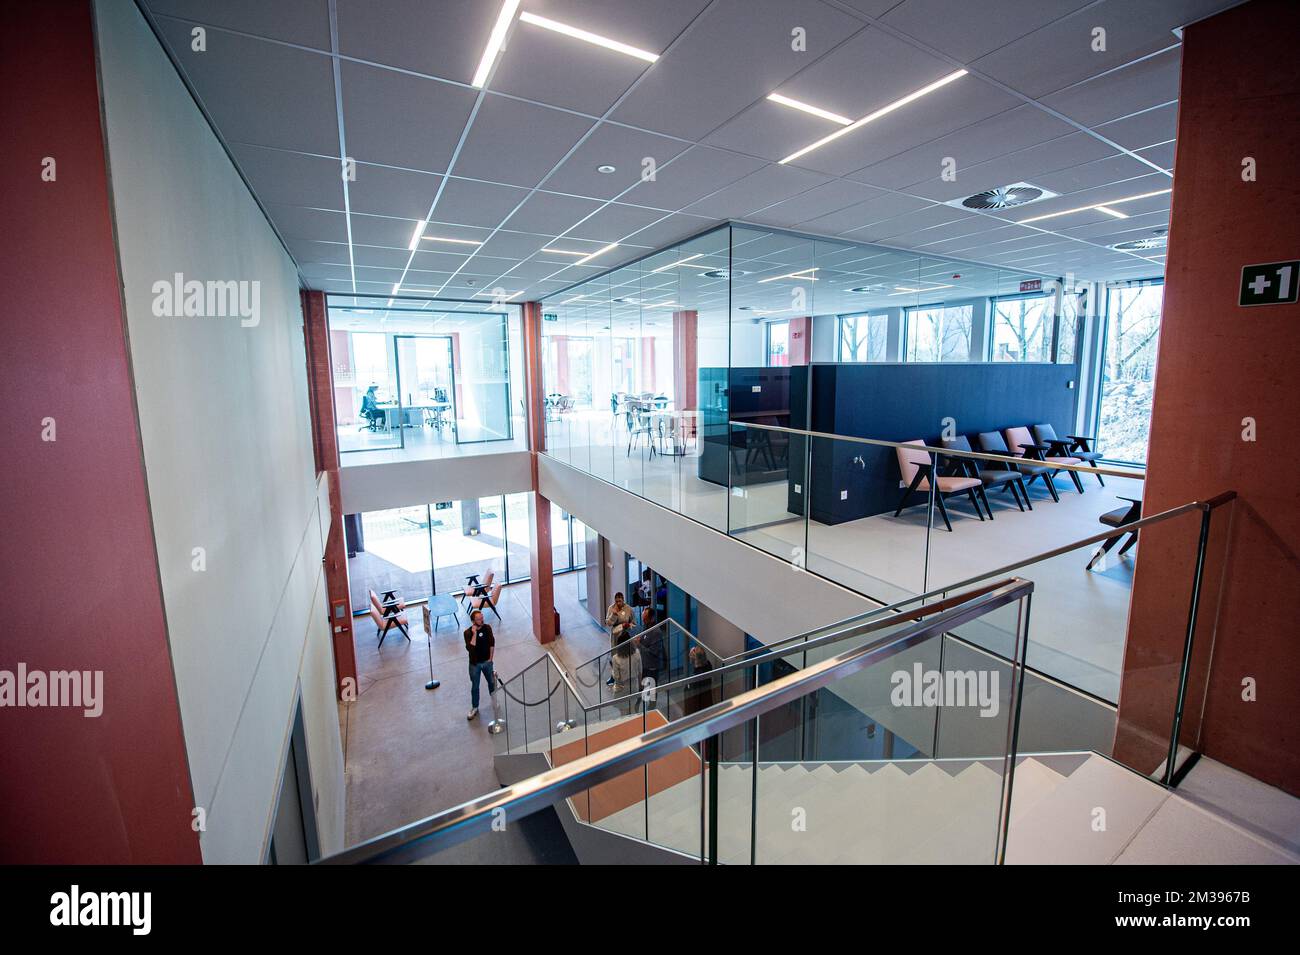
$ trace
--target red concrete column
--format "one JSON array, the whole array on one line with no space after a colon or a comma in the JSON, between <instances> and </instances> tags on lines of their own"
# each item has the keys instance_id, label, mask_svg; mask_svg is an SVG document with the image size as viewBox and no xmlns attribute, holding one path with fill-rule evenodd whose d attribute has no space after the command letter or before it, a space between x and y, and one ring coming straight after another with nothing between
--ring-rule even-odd
<instances>
[{"instance_id":1,"label":"red concrete column","mask_svg":"<svg viewBox=\"0 0 1300 955\"><path fill-rule=\"evenodd\" d=\"M534 635L540 644L550 643L558 636L555 624L553 555L551 531L551 503L538 492L538 454L545 449L545 421L542 341L542 319L541 304L537 302L523 303L523 338L526 375L529 445L532 456L532 485L534 493L530 496L529 517L532 533L532 546L530 551L531 607Z\"/></svg>"},{"instance_id":2,"label":"red concrete column","mask_svg":"<svg viewBox=\"0 0 1300 955\"><path fill-rule=\"evenodd\" d=\"M317 291L302 291L304 330L308 359L308 381L317 472L328 474L330 490L330 525L326 543L324 562L333 644L337 691L340 699L355 699L357 676L353 638L346 546L341 501L339 460L331 354L331 339L324 293Z\"/></svg>"},{"instance_id":3,"label":"red concrete column","mask_svg":"<svg viewBox=\"0 0 1300 955\"><path fill-rule=\"evenodd\" d=\"M1300 590L1300 491L1291 475L1300 398L1295 382L1300 359L1300 304L1237 307L1243 265L1300 259L1300 77L1293 47L1300 30L1300 7L1290 0L1256 0L1187 27L1184 35L1175 182L1144 507L1147 514L1232 489L1239 500L1214 515L1215 552L1228 545L1227 565L1211 560L1183 743L1267 782L1300 796L1300 751L1294 740L1300 721L1300 657L1295 596ZM1172 692L1183 641L1195 552L1195 519L1179 528L1144 530L1138 553L1119 709L1116 755L1133 765L1158 765L1168 741ZM1253 419L1254 440L1243 440L1247 419Z\"/></svg>"},{"instance_id":4,"label":"red concrete column","mask_svg":"<svg viewBox=\"0 0 1300 955\"><path fill-rule=\"evenodd\" d=\"M4 753L0 787L0 863L120 864L201 862L198 834L192 827L194 801L166 623L134 397L109 199L90 3L21 4L7 11L7 36L0 59L0 121L7 143L2 186L6 216L0 267L8 301L0 370L3 441L6 449L4 531L0 536L0 574L5 590L5 630L0 665L14 681L24 666L28 676L16 690L29 705L0 710ZM33 706L31 675L76 671L98 703Z\"/></svg>"},{"instance_id":5,"label":"red concrete column","mask_svg":"<svg viewBox=\"0 0 1300 955\"><path fill-rule=\"evenodd\" d=\"M688 411L698 410L698 314L696 310L682 310L673 312L673 374L674 402L679 410ZM693 418L687 417L684 423L684 428L694 428L697 423Z\"/></svg>"},{"instance_id":6,"label":"red concrete column","mask_svg":"<svg viewBox=\"0 0 1300 955\"><path fill-rule=\"evenodd\" d=\"M789 320L789 359L788 364L792 366L807 365L811 363L812 329L812 317L798 317Z\"/></svg>"}]
</instances>

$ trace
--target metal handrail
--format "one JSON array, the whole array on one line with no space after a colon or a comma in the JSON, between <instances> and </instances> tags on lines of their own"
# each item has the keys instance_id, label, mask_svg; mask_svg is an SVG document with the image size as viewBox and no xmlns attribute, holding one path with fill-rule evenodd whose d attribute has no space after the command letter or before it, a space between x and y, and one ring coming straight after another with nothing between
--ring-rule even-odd
<instances>
[{"instance_id":1,"label":"metal handrail","mask_svg":"<svg viewBox=\"0 0 1300 955\"><path fill-rule=\"evenodd\" d=\"M582 791L736 727L778 707L805 696L971 620L1031 595L1035 585L1022 579L1009 579L947 609L901 634L891 634L821 662L632 738L395 830L320 861L324 864L410 863L490 830L501 812L515 821ZM1014 762L1014 734L1009 737L1008 759Z\"/></svg>"},{"instance_id":2,"label":"metal handrail","mask_svg":"<svg viewBox=\"0 0 1300 955\"><path fill-rule=\"evenodd\" d=\"M920 444L866 438L773 425L730 420L726 423L731 426L786 433L806 437L842 441L875 446L926 452L945 457L992 461L1006 465L1047 467L1056 470L1076 471L1083 474L1097 474L1141 480L1145 480L1145 471L1119 469L1108 466L1077 465L1039 460L1031 458L936 447Z\"/></svg>"}]
</instances>

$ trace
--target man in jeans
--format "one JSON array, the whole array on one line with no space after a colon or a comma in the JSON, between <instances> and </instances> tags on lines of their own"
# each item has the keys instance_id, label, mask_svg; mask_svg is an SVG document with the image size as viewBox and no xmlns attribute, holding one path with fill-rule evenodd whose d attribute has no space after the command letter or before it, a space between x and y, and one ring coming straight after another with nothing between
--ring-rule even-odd
<instances>
[{"instance_id":1,"label":"man in jeans","mask_svg":"<svg viewBox=\"0 0 1300 955\"><path fill-rule=\"evenodd\" d=\"M480 690L479 683L481 674L486 677L489 695L495 690L493 663L495 644L492 628L483 622L483 615L481 611L476 610L471 613L471 626L464 631L463 635L469 659L469 674L471 689L471 707L467 715L467 720L473 720L478 712Z\"/></svg>"}]
</instances>

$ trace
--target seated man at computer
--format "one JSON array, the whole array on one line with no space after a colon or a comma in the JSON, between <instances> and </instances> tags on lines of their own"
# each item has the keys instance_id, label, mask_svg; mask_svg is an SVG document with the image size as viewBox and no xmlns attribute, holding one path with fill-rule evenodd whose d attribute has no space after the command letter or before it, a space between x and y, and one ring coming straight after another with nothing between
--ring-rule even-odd
<instances>
[{"instance_id":1,"label":"seated man at computer","mask_svg":"<svg viewBox=\"0 0 1300 955\"><path fill-rule=\"evenodd\" d=\"M370 428L375 429L384 418L384 412L378 408L378 403L376 395L377 385L372 384L367 390L363 397L360 413L368 422Z\"/></svg>"}]
</instances>

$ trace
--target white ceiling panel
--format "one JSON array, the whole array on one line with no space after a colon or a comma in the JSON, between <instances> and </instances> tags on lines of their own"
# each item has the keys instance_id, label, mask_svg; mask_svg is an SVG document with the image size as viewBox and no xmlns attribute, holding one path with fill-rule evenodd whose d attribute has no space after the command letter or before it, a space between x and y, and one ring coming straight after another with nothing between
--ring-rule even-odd
<instances>
[{"instance_id":1,"label":"white ceiling panel","mask_svg":"<svg viewBox=\"0 0 1300 955\"><path fill-rule=\"evenodd\" d=\"M358 160L433 172L445 172L476 98L473 90L404 73L343 61L341 65L343 115L348 137L348 151Z\"/></svg>"},{"instance_id":2,"label":"white ceiling panel","mask_svg":"<svg viewBox=\"0 0 1300 955\"><path fill-rule=\"evenodd\" d=\"M288 205L268 203L267 210L283 238L314 239L324 241L346 243L348 239L348 224L346 215L340 211L322 210Z\"/></svg>"},{"instance_id":3,"label":"white ceiling panel","mask_svg":"<svg viewBox=\"0 0 1300 955\"><path fill-rule=\"evenodd\" d=\"M830 181L828 177L795 167L771 164L686 207L686 211L710 218L743 218L757 209L764 208Z\"/></svg>"},{"instance_id":4,"label":"white ceiling panel","mask_svg":"<svg viewBox=\"0 0 1300 955\"><path fill-rule=\"evenodd\" d=\"M697 141L744 109L776 89L782 82L864 26L860 21L817 0L717 0L670 51L663 55L628 98L617 109L612 118L635 126ZM791 30L797 26L806 29L807 51L792 51Z\"/></svg>"},{"instance_id":5,"label":"white ceiling panel","mask_svg":"<svg viewBox=\"0 0 1300 955\"><path fill-rule=\"evenodd\" d=\"M658 168L653 181L639 181L623 198L628 202L666 210L680 209L762 168L765 163L758 159L704 146L695 146L671 162Z\"/></svg>"},{"instance_id":6,"label":"white ceiling panel","mask_svg":"<svg viewBox=\"0 0 1300 955\"><path fill-rule=\"evenodd\" d=\"M469 84L500 10L500 4L487 0L337 0L340 53L346 56Z\"/></svg>"},{"instance_id":7,"label":"white ceiling panel","mask_svg":"<svg viewBox=\"0 0 1300 955\"><path fill-rule=\"evenodd\" d=\"M1120 154L1115 156L1086 163L1063 170L1038 176L1036 183L1065 196L1085 190L1113 183L1120 183L1149 175L1152 171L1150 167L1126 155Z\"/></svg>"},{"instance_id":8,"label":"white ceiling panel","mask_svg":"<svg viewBox=\"0 0 1300 955\"><path fill-rule=\"evenodd\" d=\"M880 18L883 22L964 63L968 63L1087 5L1091 0L1000 0L996 3L954 3L950 0L904 0Z\"/></svg>"},{"instance_id":9,"label":"white ceiling panel","mask_svg":"<svg viewBox=\"0 0 1300 955\"><path fill-rule=\"evenodd\" d=\"M1086 126L1096 126L1106 122L1176 101L1178 93L1180 56L1178 49L1142 60L1044 98L1043 104Z\"/></svg>"},{"instance_id":10,"label":"white ceiling panel","mask_svg":"<svg viewBox=\"0 0 1300 955\"><path fill-rule=\"evenodd\" d=\"M568 113L497 96L485 97L474 120L454 172L490 181L531 188L537 185L593 125L592 121Z\"/></svg>"},{"instance_id":11,"label":"white ceiling panel","mask_svg":"<svg viewBox=\"0 0 1300 955\"><path fill-rule=\"evenodd\" d=\"M757 211L750 217L761 223L782 226L789 226L808 221L881 196L882 190L862 184L845 180L832 180L793 197Z\"/></svg>"},{"instance_id":12,"label":"white ceiling panel","mask_svg":"<svg viewBox=\"0 0 1300 955\"><path fill-rule=\"evenodd\" d=\"M374 215L409 217L423 216L433 201L443 177L432 174L358 163L356 167L356 180L348 183L350 207L357 212Z\"/></svg>"},{"instance_id":13,"label":"white ceiling panel","mask_svg":"<svg viewBox=\"0 0 1300 955\"><path fill-rule=\"evenodd\" d=\"M649 166L645 161L652 160L655 168L669 162L691 144L678 140L608 123L602 123L544 184L547 190L602 199L613 199L637 183ZM597 168L605 165L615 166L615 172L602 174Z\"/></svg>"},{"instance_id":14,"label":"white ceiling panel","mask_svg":"<svg viewBox=\"0 0 1300 955\"><path fill-rule=\"evenodd\" d=\"M650 65L644 61L529 24L517 22L510 37L508 49L502 53L491 80L492 90L596 116L602 116Z\"/></svg>"},{"instance_id":15,"label":"white ceiling panel","mask_svg":"<svg viewBox=\"0 0 1300 955\"><path fill-rule=\"evenodd\" d=\"M331 62L326 55L219 30L208 30L205 51L193 51L190 41L191 23L163 18L159 25L173 52L227 141L338 156L339 146Z\"/></svg>"},{"instance_id":16,"label":"white ceiling panel","mask_svg":"<svg viewBox=\"0 0 1300 955\"><path fill-rule=\"evenodd\" d=\"M274 4L261 0L223 0L219 4L206 0L150 0L149 6L157 15L178 17L197 23L270 38L327 51L330 47L330 26L327 0L278 0Z\"/></svg>"},{"instance_id":17,"label":"white ceiling panel","mask_svg":"<svg viewBox=\"0 0 1300 955\"><path fill-rule=\"evenodd\" d=\"M263 202L340 210L344 210L342 168L339 160L252 146L233 145L232 151L242 170Z\"/></svg>"},{"instance_id":18,"label":"white ceiling panel","mask_svg":"<svg viewBox=\"0 0 1300 955\"><path fill-rule=\"evenodd\" d=\"M352 242L359 244L403 249L407 248L417 221L415 217L405 218L367 215L358 213L354 210L351 219ZM276 214L272 212L272 217L276 219Z\"/></svg>"},{"instance_id":19,"label":"white ceiling panel","mask_svg":"<svg viewBox=\"0 0 1300 955\"><path fill-rule=\"evenodd\" d=\"M432 216L433 220L490 228L500 225L507 215L528 196L527 190L499 184L457 179L453 177L448 180Z\"/></svg>"},{"instance_id":20,"label":"white ceiling panel","mask_svg":"<svg viewBox=\"0 0 1300 955\"><path fill-rule=\"evenodd\" d=\"M538 191L532 194L523 205L506 223L510 228L518 231L539 234L564 232L584 218L601 208L602 203L596 200Z\"/></svg>"}]
</instances>

